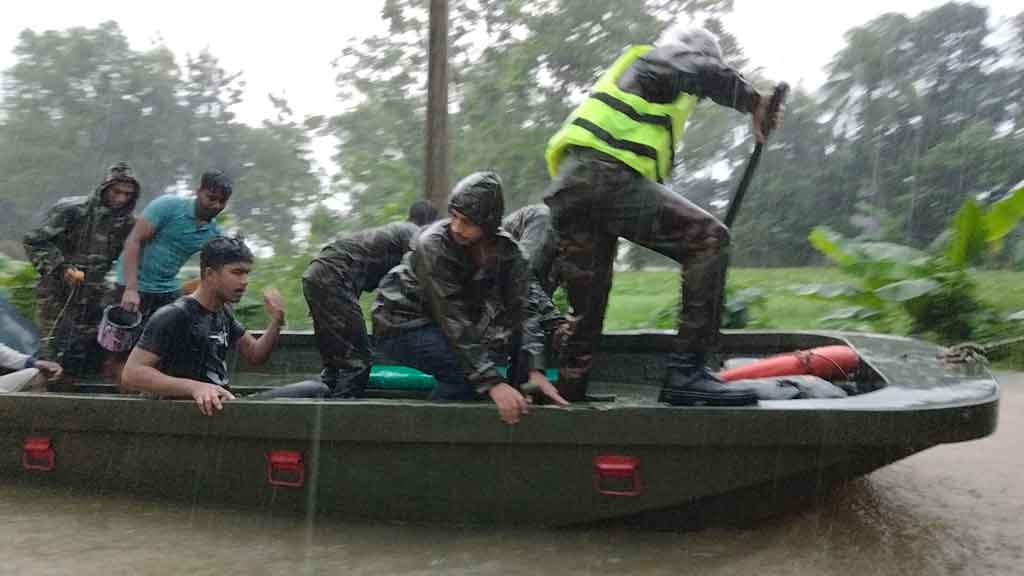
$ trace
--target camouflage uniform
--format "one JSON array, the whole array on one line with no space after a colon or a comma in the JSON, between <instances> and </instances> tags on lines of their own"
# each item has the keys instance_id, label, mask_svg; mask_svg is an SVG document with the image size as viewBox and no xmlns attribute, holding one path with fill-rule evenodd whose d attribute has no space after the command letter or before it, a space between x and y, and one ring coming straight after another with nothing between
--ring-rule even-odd
<instances>
[{"instance_id":1,"label":"camouflage uniform","mask_svg":"<svg viewBox=\"0 0 1024 576\"><path fill-rule=\"evenodd\" d=\"M528 263L536 281L531 287L531 299L535 302L549 348L559 354L574 327L569 318L558 310L551 298L560 281L558 268L555 264L557 245L556 237L550 225L550 210L545 204L531 204L517 210L503 219L501 228L515 239Z\"/></svg>"},{"instance_id":2,"label":"camouflage uniform","mask_svg":"<svg viewBox=\"0 0 1024 576\"><path fill-rule=\"evenodd\" d=\"M516 240L528 262L535 277L545 292L549 295L553 293L558 284L557 272L553 266L557 249L556 240L550 221L550 210L546 204L531 204L517 210L505 217L502 222L502 228Z\"/></svg>"},{"instance_id":3,"label":"camouflage uniform","mask_svg":"<svg viewBox=\"0 0 1024 576\"><path fill-rule=\"evenodd\" d=\"M126 239L134 224L133 210L139 197L140 186L128 165L121 163L111 167L108 178L89 196L63 198L45 213L42 224L25 235L23 243L27 255L39 274L37 289L37 321L42 339L40 357L62 363L67 373L74 376L91 373L98 369L103 356L96 342L97 327L102 318L102 308L108 288L105 278L122 249ZM134 194L124 207L115 211L106 204L105 191L120 181L134 185ZM85 273L85 279L75 288L69 286L63 278L65 270L72 266Z\"/></svg>"},{"instance_id":4,"label":"camouflage uniform","mask_svg":"<svg viewBox=\"0 0 1024 576\"><path fill-rule=\"evenodd\" d=\"M543 198L551 209L552 226L557 233L557 255L570 306L578 321L574 335L569 340L558 386L565 399L575 400L583 398L592 361L592 351L601 334L619 236L669 257L681 264L684 278L675 353L699 355L717 349L729 243L728 229L715 217L658 182L645 177L616 158L592 148L576 146L568 150ZM759 95L741 76L712 54L667 48L654 49L632 64L617 83L621 90L638 95L648 102L671 103L683 92L749 113L758 103Z\"/></svg>"},{"instance_id":5,"label":"camouflage uniform","mask_svg":"<svg viewBox=\"0 0 1024 576\"><path fill-rule=\"evenodd\" d=\"M542 370L544 366L543 336L536 302L530 296L531 274L527 263L515 240L500 228L503 204L500 182L493 173L475 173L457 184L449 200L449 208L458 210L480 226L494 244L483 266L474 260L469 249L455 242L450 233L450 218L426 227L413 241L411 251L381 281L373 311L374 334L378 344L388 355L434 375L439 381L432 397L443 400L469 399L508 379L500 376L492 353L496 350L507 358L511 352L509 335L521 334L518 351L524 355L524 368Z\"/></svg>"},{"instance_id":6,"label":"camouflage uniform","mask_svg":"<svg viewBox=\"0 0 1024 576\"><path fill-rule=\"evenodd\" d=\"M360 396L365 387L372 361L372 353L359 300L361 293L375 290L382 277L400 262L419 226L411 222L398 222L367 230L344 235L322 249L302 276L303 291L313 320L316 339L324 367L323 378L325 383L334 390L335 395L348 396Z\"/></svg>"}]
</instances>

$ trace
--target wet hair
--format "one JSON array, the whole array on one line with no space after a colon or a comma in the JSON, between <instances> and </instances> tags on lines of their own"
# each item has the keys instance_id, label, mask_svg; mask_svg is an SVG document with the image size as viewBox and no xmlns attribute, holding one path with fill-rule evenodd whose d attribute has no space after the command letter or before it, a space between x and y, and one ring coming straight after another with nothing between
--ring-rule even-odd
<instances>
[{"instance_id":1,"label":"wet hair","mask_svg":"<svg viewBox=\"0 0 1024 576\"><path fill-rule=\"evenodd\" d=\"M218 270L227 265L243 262L251 263L255 260L252 252L241 238L235 238L220 236L208 240L202 247L200 253L200 274L208 268Z\"/></svg>"},{"instance_id":2,"label":"wet hair","mask_svg":"<svg viewBox=\"0 0 1024 576\"><path fill-rule=\"evenodd\" d=\"M428 200L418 200L411 204L408 211L408 221L420 226L424 226L437 220L439 216L438 212Z\"/></svg>"},{"instance_id":3,"label":"wet hair","mask_svg":"<svg viewBox=\"0 0 1024 576\"><path fill-rule=\"evenodd\" d=\"M226 196L230 196L233 191L233 185L229 176L221 171L207 171L201 175L200 189L204 189L210 192L218 192L222 193Z\"/></svg>"}]
</instances>

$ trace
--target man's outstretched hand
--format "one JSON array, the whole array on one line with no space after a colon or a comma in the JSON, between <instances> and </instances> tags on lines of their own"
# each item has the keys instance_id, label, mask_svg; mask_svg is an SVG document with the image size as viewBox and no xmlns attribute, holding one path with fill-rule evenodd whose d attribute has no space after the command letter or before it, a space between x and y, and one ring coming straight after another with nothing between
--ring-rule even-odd
<instances>
[{"instance_id":1,"label":"man's outstretched hand","mask_svg":"<svg viewBox=\"0 0 1024 576\"><path fill-rule=\"evenodd\" d=\"M780 124L784 108L784 104L780 103L779 107L772 114L768 114L772 98L772 94L761 94L757 106L753 109L752 120L753 130L757 143L762 144L765 142L766 134L776 129Z\"/></svg>"},{"instance_id":2,"label":"man's outstretched hand","mask_svg":"<svg viewBox=\"0 0 1024 576\"><path fill-rule=\"evenodd\" d=\"M263 290L264 305L269 317L279 322L283 323L285 319L285 305L282 296L276 288L268 287Z\"/></svg>"}]
</instances>

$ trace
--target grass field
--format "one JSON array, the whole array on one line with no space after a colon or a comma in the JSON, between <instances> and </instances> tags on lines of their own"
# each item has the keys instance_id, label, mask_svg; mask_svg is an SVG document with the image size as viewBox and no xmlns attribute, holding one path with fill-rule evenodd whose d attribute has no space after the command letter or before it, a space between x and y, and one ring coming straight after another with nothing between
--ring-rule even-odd
<instances>
[{"instance_id":1,"label":"grass field","mask_svg":"<svg viewBox=\"0 0 1024 576\"><path fill-rule=\"evenodd\" d=\"M764 303L752 310L751 324L756 327L786 329L812 329L821 327L819 319L830 311L831 304L796 295L793 289L801 284L845 281L845 276L835 268L819 268L731 269L729 276L729 284L738 288L757 288L765 297ZM605 330L649 328L654 326L657 313L677 297L679 289L678 271L658 270L654 271L624 271L616 273L605 324ZM254 304L259 288L273 282L281 291L288 302L289 326L294 329L310 328L310 323L299 280L302 270L292 267L256 267L249 301ZM980 297L1002 313L1008 314L1024 309L1024 273L1001 271L981 271L976 276ZM362 302L368 316L372 303L372 295L364 295Z\"/></svg>"},{"instance_id":2,"label":"grass field","mask_svg":"<svg viewBox=\"0 0 1024 576\"><path fill-rule=\"evenodd\" d=\"M741 268L730 270L728 283L736 288L756 288L764 294L766 302L753 311L751 322L759 327L786 329L811 329L820 327L819 319L830 311L832 304L794 294L794 287L805 284L843 282L849 279L835 268L785 268L767 269ZM674 271L639 271L616 273L605 325L608 330L652 327L656 312L674 299L679 291L678 273ZM976 279L981 299L1003 313L1008 314L1024 309L1024 273L1001 271L982 271L977 273Z\"/></svg>"}]
</instances>

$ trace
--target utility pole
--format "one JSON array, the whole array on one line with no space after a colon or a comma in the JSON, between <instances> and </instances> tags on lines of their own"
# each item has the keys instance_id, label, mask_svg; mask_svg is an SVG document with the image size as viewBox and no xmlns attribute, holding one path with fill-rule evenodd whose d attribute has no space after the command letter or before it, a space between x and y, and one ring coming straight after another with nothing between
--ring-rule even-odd
<instances>
[{"instance_id":1,"label":"utility pole","mask_svg":"<svg viewBox=\"0 0 1024 576\"><path fill-rule=\"evenodd\" d=\"M430 7L428 89L427 97L426 130L425 197L443 214L445 210L448 191L447 174L447 95L447 76L448 60L447 55L449 11L447 0L430 0Z\"/></svg>"}]
</instances>

